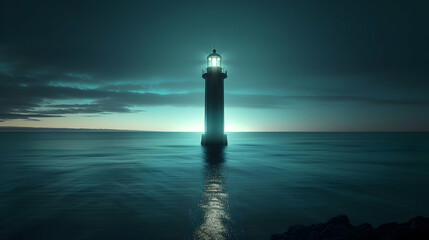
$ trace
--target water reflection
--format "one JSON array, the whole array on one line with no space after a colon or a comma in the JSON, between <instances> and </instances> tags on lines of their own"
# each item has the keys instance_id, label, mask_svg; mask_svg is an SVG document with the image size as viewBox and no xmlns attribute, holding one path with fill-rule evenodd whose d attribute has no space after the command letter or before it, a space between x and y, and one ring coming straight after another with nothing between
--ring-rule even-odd
<instances>
[{"instance_id":1,"label":"water reflection","mask_svg":"<svg viewBox=\"0 0 429 240\"><path fill-rule=\"evenodd\" d=\"M225 160L224 147L204 147L204 155L206 164L205 171L204 190L202 194L202 197L198 204L198 210L201 214L201 221L194 233L194 239L203 240L215 239L219 240L232 238L230 235L231 221L228 210L228 195L226 192L224 180L222 173L223 171L223 163Z\"/></svg>"}]
</instances>

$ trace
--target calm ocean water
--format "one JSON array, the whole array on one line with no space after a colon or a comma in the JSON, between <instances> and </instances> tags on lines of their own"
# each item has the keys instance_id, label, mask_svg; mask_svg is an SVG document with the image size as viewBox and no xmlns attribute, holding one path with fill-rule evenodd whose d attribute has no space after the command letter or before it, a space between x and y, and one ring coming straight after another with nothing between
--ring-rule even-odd
<instances>
[{"instance_id":1,"label":"calm ocean water","mask_svg":"<svg viewBox=\"0 0 429 240\"><path fill-rule=\"evenodd\" d=\"M201 135L197 133L118 132L114 133L0 133L0 239L269 239L272 233L285 231L289 225L321 222L339 214L347 214L353 224L368 222L375 226L388 221L406 221L417 215L429 216L429 133L228 133L229 146L225 148L204 148L199 145Z\"/></svg>"}]
</instances>

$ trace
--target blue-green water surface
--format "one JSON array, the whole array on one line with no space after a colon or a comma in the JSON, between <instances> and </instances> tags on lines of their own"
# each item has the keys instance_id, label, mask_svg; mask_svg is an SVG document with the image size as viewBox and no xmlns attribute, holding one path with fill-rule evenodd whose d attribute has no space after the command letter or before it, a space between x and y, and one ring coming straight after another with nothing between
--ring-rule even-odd
<instances>
[{"instance_id":1,"label":"blue-green water surface","mask_svg":"<svg viewBox=\"0 0 429 240\"><path fill-rule=\"evenodd\" d=\"M201 135L197 133L154 133L150 132L76 133L0 133L0 239L269 239L273 233L286 231L289 225L322 222L335 215L344 214L349 216L353 224L368 222L375 226L385 222L395 221L404 222L417 215L429 216L429 133L228 133L229 146L222 148L205 148L199 145Z\"/></svg>"}]
</instances>

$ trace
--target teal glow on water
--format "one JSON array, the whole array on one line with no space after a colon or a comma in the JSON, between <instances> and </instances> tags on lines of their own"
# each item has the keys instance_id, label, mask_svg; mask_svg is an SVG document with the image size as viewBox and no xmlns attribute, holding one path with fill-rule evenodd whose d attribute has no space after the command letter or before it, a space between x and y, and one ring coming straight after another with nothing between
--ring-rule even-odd
<instances>
[{"instance_id":1,"label":"teal glow on water","mask_svg":"<svg viewBox=\"0 0 429 240\"><path fill-rule=\"evenodd\" d=\"M229 146L223 149L207 149L199 145L200 133L128 133L0 133L0 239L268 239L272 233L284 232L289 225L321 222L339 214L348 214L353 224L368 222L376 226L384 222L395 221L405 221L417 215L429 216L429 133L228 133Z\"/></svg>"}]
</instances>

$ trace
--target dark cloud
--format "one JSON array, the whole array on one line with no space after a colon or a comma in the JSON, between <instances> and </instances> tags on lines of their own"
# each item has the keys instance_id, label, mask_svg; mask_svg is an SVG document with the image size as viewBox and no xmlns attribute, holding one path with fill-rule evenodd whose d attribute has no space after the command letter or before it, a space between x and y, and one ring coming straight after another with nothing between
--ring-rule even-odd
<instances>
[{"instance_id":1,"label":"dark cloud","mask_svg":"<svg viewBox=\"0 0 429 240\"><path fill-rule=\"evenodd\" d=\"M21 119L33 121L38 121L37 117L38 118L53 117L62 117L58 115L40 114L26 114L8 113L1 113L0 116L0 122L2 122L6 120L19 119Z\"/></svg>"},{"instance_id":2,"label":"dark cloud","mask_svg":"<svg viewBox=\"0 0 429 240\"><path fill-rule=\"evenodd\" d=\"M180 92L184 92L201 91L204 87L204 80L202 79L198 81L181 81L159 82L153 82L149 83L142 81L139 83L123 84L119 83L115 84L106 84L96 88L101 90L120 91L157 91Z\"/></svg>"},{"instance_id":3,"label":"dark cloud","mask_svg":"<svg viewBox=\"0 0 429 240\"><path fill-rule=\"evenodd\" d=\"M290 97L284 97L284 99L298 100L318 102L356 102L369 104L386 105L393 105L393 106L397 105L420 106L429 106L429 101L408 100L404 99L389 99L373 98L353 96L292 96Z\"/></svg>"},{"instance_id":4,"label":"dark cloud","mask_svg":"<svg viewBox=\"0 0 429 240\"><path fill-rule=\"evenodd\" d=\"M0 120L19 119L23 119L32 120L45 117L58 117L70 114L93 114L116 113L127 113L138 112L142 110L132 110L138 107L166 106L189 107L203 107L203 92L178 93L164 94L145 92L142 93L130 91L114 91L95 89L82 89L70 87L38 86L4 86L0 87L0 114ZM226 94L226 107L260 108L286 108L298 102L306 102L315 103L322 102L326 103L331 102L354 102L367 104L390 105L429 106L428 102L424 101L371 98L351 96L284 96L249 94L231 94ZM85 101L90 101L90 103L80 104L56 104L53 102L62 100L72 100L76 102Z\"/></svg>"},{"instance_id":5,"label":"dark cloud","mask_svg":"<svg viewBox=\"0 0 429 240\"><path fill-rule=\"evenodd\" d=\"M126 104L117 105L111 104L103 104L96 101L94 103L88 104L57 104L47 105L43 106L48 110L41 110L37 111L39 114L50 115L78 114L87 113L87 114L106 113L127 113L140 112L142 111L128 109Z\"/></svg>"},{"instance_id":6,"label":"dark cloud","mask_svg":"<svg viewBox=\"0 0 429 240\"><path fill-rule=\"evenodd\" d=\"M101 3L94 1L39 1L8 0L0 2L0 120L23 119L32 120L44 117L57 117L72 114L84 114L131 113L149 106L203 106L204 82L201 78L201 69L213 43L219 47L229 74L225 81L227 107L260 108L287 108L298 104L337 103L358 103L361 110L370 105L418 108L427 108L429 100L428 90L429 62L429 33L427 29L429 3L422 1L270 1L266 2L248 1L218 1L216 5L209 1L197 2L185 1L105 1ZM57 104L62 101L72 102L69 104Z\"/></svg>"}]
</instances>

